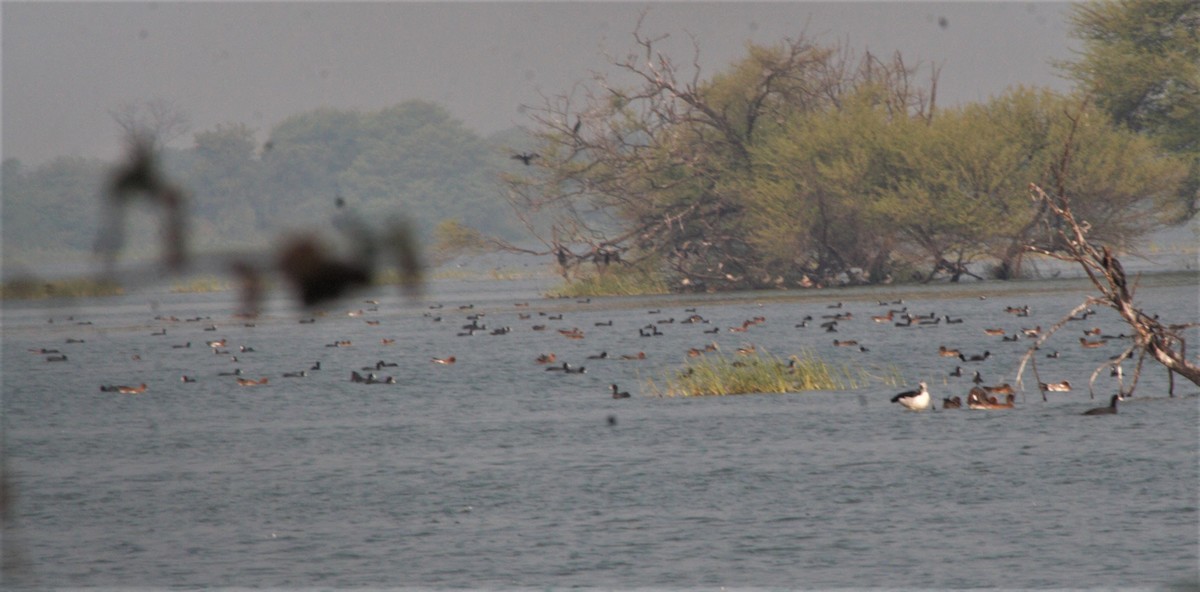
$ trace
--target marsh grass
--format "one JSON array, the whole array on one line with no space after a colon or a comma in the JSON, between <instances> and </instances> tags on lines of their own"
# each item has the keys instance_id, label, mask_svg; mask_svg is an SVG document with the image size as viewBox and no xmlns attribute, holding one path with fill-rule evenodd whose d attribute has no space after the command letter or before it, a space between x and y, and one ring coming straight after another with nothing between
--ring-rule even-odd
<instances>
[{"instance_id":1,"label":"marsh grass","mask_svg":"<svg viewBox=\"0 0 1200 592\"><path fill-rule=\"evenodd\" d=\"M871 373L865 368L831 364L823 360L810 350L804 350L783 360L766 352L730 358L719 352L704 355L690 361L681 369L663 377L661 384L648 380L646 391L663 397L681 397L748 394L757 393L785 393L816 390L847 390L860 388L875 381L894 386L899 383L899 371L893 367Z\"/></svg>"},{"instance_id":2,"label":"marsh grass","mask_svg":"<svg viewBox=\"0 0 1200 592\"><path fill-rule=\"evenodd\" d=\"M638 267L628 267L614 266L604 273L593 273L580 278L575 281L562 284L546 293L548 297L568 298L610 296L635 296L669 294L671 289L660 273Z\"/></svg>"},{"instance_id":3,"label":"marsh grass","mask_svg":"<svg viewBox=\"0 0 1200 592\"><path fill-rule=\"evenodd\" d=\"M208 277L198 277L186 281L176 282L172 284L170 291L174 293L205 293L225 291L229 288L229 283L212 276Z\"/></svg>"},{"instance_id":4,"label":"marsh grass","mask_svg":"<svg viewBox=\"0 0 1200 592\"><path fill-rule=\"evenodd\" d=\"M112 281L80 278L43 281L27 279L20 279L5 283L0 285L0 299L9 300L31 300L53 298L78 298L110 296L124 294L123 287Z\"/></svg>"}]
</instances>

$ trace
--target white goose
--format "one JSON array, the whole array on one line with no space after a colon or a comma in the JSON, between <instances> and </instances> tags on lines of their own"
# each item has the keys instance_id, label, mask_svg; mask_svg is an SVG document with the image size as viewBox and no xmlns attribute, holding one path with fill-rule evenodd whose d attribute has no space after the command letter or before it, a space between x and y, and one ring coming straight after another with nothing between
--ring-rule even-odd
<instances>
[{"instance_id":1,"label":"white goose","mask_svg":"<svg viewBox=\"0 0 1200 592\"><path fill-rule=\"evenodd\" d=\"M917 411L926 409L930 406L931 398L925 382L919 382L919 389L903 392L896 395L890 401L894 403L899 403L908 409Z\"/></svg>"}]
</instances>

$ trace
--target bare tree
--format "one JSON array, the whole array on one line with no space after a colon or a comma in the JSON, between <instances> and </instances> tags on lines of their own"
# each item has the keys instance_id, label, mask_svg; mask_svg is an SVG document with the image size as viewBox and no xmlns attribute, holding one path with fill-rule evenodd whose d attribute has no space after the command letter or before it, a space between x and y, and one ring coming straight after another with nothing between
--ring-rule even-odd
<instances>
[{"instance_id":1,"label":"bare tree","mask_svg":"<svg viewBox=\"0 0 1200 592\"><path fill-rule=\"evenodd\" d=\"M639 22L633 33L634 48L623 57L609 57L617 75L595 74L590 84L578 84L569 94L546 98L543 107L529 107L538 159L519 153L521 174L506 175L507 196L514 210L544 247L536 253L554 255L565 278L582 263L594 263L601 271L615 261L632 264L649 258L675 276L682 288L749 288L769 286L778 275L753 247L743 194L755 173L753 147L797 113L832 108L857 83L885 87L888 107L926 117L932 113L932 96L907 83L912 71L897 57L883 61L870 54L856 63L845 49L819 46L807 39L787 40L771 47L749 46L746 59L708 79L703 79L695 40L690 64L680 65L658 48L667 36L646 36Z\"/></svg>"},{"instance_id":2,"label":"bare tree","mask_svg":"<svg viewBox=\"0 0 1200 592\"><path fill-rule=\"evenodd\" d=\"M157 152L175 140L187 134L190 129L190 119L173 101L162 98L157 98L138 102L128 102L108 111L120 130L123 136L130 145L148 147L152 152Z\"/></svg>"}]
</instances>

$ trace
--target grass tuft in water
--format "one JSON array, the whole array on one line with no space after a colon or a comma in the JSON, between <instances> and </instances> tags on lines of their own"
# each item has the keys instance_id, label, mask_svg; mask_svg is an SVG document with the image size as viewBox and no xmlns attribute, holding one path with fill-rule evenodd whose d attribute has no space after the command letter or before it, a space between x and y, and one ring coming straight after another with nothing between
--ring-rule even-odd
<instances>
[{"instance_id":1,"label":"grass tuft in water","mask_svg":"<svg viewBox=\"0 0 1200 592\"><path fill-rule=\"evenodd\" d=\"M113 281L90 279L70 279L42 281L22 279L0 284L0 299L7 300L33 300L51 298L74 298L97 297L119 295L124 293L123 287Z\"/></svg>"},{"instance_id":2,"label":"grass tuft in water","mask_svg":"<svg viewBox=\"0 0 1200 592\"><path fill-rule=\"evenodd\" d=\"M194 278L189 280L176 282L172 284L170 291L174 293L205 293L225 291L229 288L229 284L215 277L208 276Z\"/></svg>"},{"instance_id":3,"label":"grass tuft in water","mask_svg":"<svg viewBox=\"0 0 1200 592\"><path fill-rule=\"evenodd\" d=\"M721 353L707 354L689 362L682 369L663 377L661 385L651 380L645 389L660 396L677 397L774 393L786 393L816 390L848 390L860 388L872 382L882 382L893 386L900 383L898 370L892 367L873 374L866 369L828 363L809 350L804 350L783 360L766 352L730 358Z\"/></svg>"}]
</instances>

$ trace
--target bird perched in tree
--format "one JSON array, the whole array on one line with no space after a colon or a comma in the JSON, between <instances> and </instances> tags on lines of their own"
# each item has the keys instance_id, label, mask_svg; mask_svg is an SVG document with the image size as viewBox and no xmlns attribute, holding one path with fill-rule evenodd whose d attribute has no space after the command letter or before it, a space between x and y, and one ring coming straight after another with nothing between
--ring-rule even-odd
<instances>
[{"instance_id":1,"label":"bird perched in tree","mask_svg":"<svg viewBox=\"0 0 1200 592\"><path fill-rule=\"evenodd\" d=\"M516 160L520 160L524 165L529 166L532 160L541 156L536 153L519 153L511 156L512 159Z\"/></svg>"}]
</instances>

